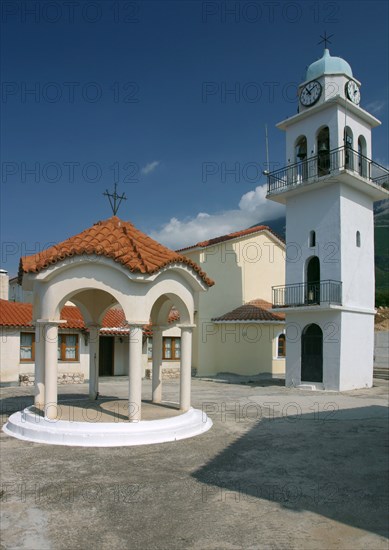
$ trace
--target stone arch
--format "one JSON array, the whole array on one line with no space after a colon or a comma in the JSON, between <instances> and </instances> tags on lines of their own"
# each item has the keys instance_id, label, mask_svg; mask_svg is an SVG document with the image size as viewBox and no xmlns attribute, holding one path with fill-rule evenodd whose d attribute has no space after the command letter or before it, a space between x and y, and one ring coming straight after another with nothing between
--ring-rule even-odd
<instances>
[{"instance_id":1,"label":"stone arch","mask_svg":"<svg viewBox=\"0 0 389 550\"><path fill-rule=\"evenodd\" d=\"M154 303L151 310L150 317L151 322L153 325L164 326L167 324L170 311L173 306L178 310L180 317L180 323L185 324L191 324L191 315L186 303L176 294L168 293L159 297Z\"/></svg>"},{"instance_id":2,"label":"stone arch","mask_svg":"<svg viewBox=\"0 0 389 550\"><path fill-rule=\"evenodd\" d=\"M187 280L178 272L173 269L165 272L155 279L154 283L149 289L147 295L147 317L151 319L152 323L159 325L164 323L164 319L166 319L172 305L176 307L180 314L180 320L181 324L192 324L194 316L194 290ZM165 301L170 301L170 307Z\"/></svg>"},{"instance_id":3,"label":"stone arch","mask_svg":"<svg viewBox=\"0 0 389 550\"><path fill-rule=\"evenodd\" d=\"M189 300L184 291L186 287L181 288L177 284L174 293L173 288L161 294L156 293L151 307L150 318L152 325L153 336L152 351L152 399L154 403L160 403L162 400L162 368L163 346L163 330L167 327L169 314L173 305L178 310L180 318L178 326L181 330L180 351L181 349L180 364L180 410L187 410L190 406L190 396L189 392L191 375L192 337L194 306L193 300ZM159 290L166 289L166 285L160 285Z\"/></svg>"},{"instance_id":4,"label":"stone arch","mask_svg":"<svg viewBox=\"0 0 389 550\"><path fill-rule=\"evenodd\" d=\"M122 267L111 260L98 262L84 261L71 262L74 258L65 261L61 264L54 266L44 274L40 280L41 283L38 288L41 316L54 319L59 319L61 309L67 300L74 301L76 296L78 301L84 303L88 292L99 292L101 297L104 293L112 297L111 304L116 302L120 304L125 312L128 304L128 296L129 292L137 297L141 294L136 288L140 286L129 277Z\"/></svg>"}]
</instances>

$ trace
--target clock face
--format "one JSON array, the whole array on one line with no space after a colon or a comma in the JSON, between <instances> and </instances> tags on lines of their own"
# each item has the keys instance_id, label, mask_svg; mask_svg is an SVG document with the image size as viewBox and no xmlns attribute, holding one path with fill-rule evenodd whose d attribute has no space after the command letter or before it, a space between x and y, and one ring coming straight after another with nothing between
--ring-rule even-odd
<instances>
[{"instance_id":1,"label":"clock face","mask_svg":"<svg viewBox=\"0 0 389 550\"><path fill-rule=\"evenodd\" d=\"M320 97L322 90L321 84L317 81L312 81L305 85L300 94L300 101L303 106L309 107L313 105L317 102Z\"/></svg>"},{"instance_id":2,"label":"clock face","mask_svg":"<svg viewBox=\"0 0 389 550\"><path fill-rule=\"evenodd\" d=\"M357 105L359 105L360 101L360 91L358 86L356 82L351 80L347 82L346 87L346 95L350 101L351 101Z\"/></svg>"}]
</instances>

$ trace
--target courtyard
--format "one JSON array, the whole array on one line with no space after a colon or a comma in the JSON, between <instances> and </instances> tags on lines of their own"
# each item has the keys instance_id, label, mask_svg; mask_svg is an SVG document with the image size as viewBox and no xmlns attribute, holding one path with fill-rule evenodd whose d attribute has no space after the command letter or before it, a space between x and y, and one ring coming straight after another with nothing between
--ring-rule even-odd
<instances>
[{"instance_id":1,"label":"courtyard","mask_svg":"<svg viewBox=\"0 0 389 550\"><path fill-rule=\"evenodd\" d=\"M236 377L228 379L192 380L192 405L204 411L214 421L211 430L199 436L171 443L131 447L93 448L54 446L20 441L1 432L2 493L1 508L1 549L25 549L32 550L89 548L171 549L338 549L387 548L388 477L388 380L375 380L374 388L340 393L303 391L284 387L281 380L263 382ZM89 401L82 412L82 397L88 394L87 384L60 386L58 403L75 401L77 412L87 422L97 421L100 408L106 410L111 400L120 420L122 411L117 404L128 398L128 378L122 377L100 379L100 400L95 409ZM13 412L33 404L33 387L2 387L2 423ZM178 381L165 381L163 398L166 403L178 402ZM142 396L147 400L151 395L151 381L143 380Z\"/></svg>"}]
</instances>

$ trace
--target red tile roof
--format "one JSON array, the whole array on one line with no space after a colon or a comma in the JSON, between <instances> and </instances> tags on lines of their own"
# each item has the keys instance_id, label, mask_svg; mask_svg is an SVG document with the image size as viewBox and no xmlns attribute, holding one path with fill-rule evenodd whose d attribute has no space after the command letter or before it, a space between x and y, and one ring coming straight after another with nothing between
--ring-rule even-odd
<instances>
[{"instance_id":1,"label":"red tile roof","mask_svg":"<svg viewBox=\"0 0 389 550\"><path fill-rule=\"evenodd\" d=\"M10 301L1 299L0 302L0 325L5 326L18 326L27 327L32 326L32 304L28 303L8 302Z\"/></svg>"},{"instance_id":2,"label":"red tile roof","mask_svg":"<svg viewBox=\"0 0 389 550\"><path fill-rule=\"evenodd\" d=\"M32 320L32 303L11 302L7 300L0 300L0 326L13 327L33 327ZM128 329L125 323L124 311L120 308L111 308L106 314L103 320L101 331L102 334L119 334ZM74 306L64 306L61 312L61 319L68 322L61 328L68 329L77 329L82 330L86 328L80 310ZM173 307L169 314L168 322L171 324L179 320L179 312ZM152 324L144 326L144 333L152 335Z\"/></svg>"},{"instance_id":3,"label":"red tile roof","mask_svg":"<svg viewBox=\"0 0 389 550\"><path fill-rule=\"evenodd\" d=\"M135 273L150 274L157 272L169 264L180 263L190 266L203 280L209 286L215 284L198 265L188 258L165 247L137 229L129 222L122 221L118 217L114 216L106 220L98 222L91 227L72 237L35 255L21 257L19 268L19 282L22 278L24 273L37 273L66 258L77 255L100 255L110 258L124 266L130 271Z\"/></svg>"},{"instance_id":4,"label":"red tile roof","mask_svg":"<svg viewBox=\"0 0 389 550\"><path fill-rule=\"evenodd\" d=\"M268 301L257 299L249 302L219 317L211 319L215 322L251 321L276 321L281 322L285 320L285 314L279 313L275 313L271 311L272 306Z\"/></svg>"},{"instance_id":5,"label":"red tile roof","mask_svg":"<svg viewBox=\"0 0 389 550\"><path fill-rule=\"evenodd\" d=\"M259 225L243 230L235 232L204 241L198 243L194 245L177 250L177 252L180 252L193 249L194 248L202 248L218 244L222 242L241 237L262 231L267 231L273 234L280 242L284 243L284 240L273 231L270 227L263 225Z\"/></svg>"}]
</instances>

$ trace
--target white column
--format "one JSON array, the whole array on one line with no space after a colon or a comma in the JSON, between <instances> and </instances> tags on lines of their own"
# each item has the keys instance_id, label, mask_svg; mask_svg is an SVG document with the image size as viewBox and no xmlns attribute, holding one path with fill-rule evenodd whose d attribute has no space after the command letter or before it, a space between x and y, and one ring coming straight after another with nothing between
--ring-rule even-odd
<instances>
[{"instance_id":1,"label":"white column","mask_svg":"<svg viewBox=\"0 0 389 550\"><path fill-rule=\"evenodd\" d=\"M130 329L129 340L129 422L137 422L141 420L141 408L142 386L142 328L144 324L129 324Z\"/></svg>"},{"instance_id":2,"label":"white column","mask_svg":"<svg viewBox=\"0 0 389 550\"><path fill-rule=\"evenodd\" d=\"M193 325L182 325L178 327L181 328L181 351L180 374L180 410L185 411L189 410L191 403L191 378L192 356L192 331L194 327Z\"/></svg>"},{"instance_id":3,"label":"white column","mask_svg":"<svg viewBox=\"0 0 389 550\"><path fill-rule=\"evenodd\" d=\"M58 361L57 357L58 351L58 326L61 321L46 321L44 328L44 352L45 358L44 362L45 374L45 417L49 419L55 419L57 416L57 379Z\"/></svg>"},{"instance_id":4,"label":"white column","mask_svg":"<svg viewBox=\"0 0 389 550\"><path fill-rule=\"evenodd\" d=\"M162 341L163 343L162 334L162 327L154 326L152 328L153 337L152 338L152 403L161 403L162 399Z\"/></svg>"},{"instance_id":5,"label":"white column","mask_svg":"<svg viewBox=\"0 0 389 550\"><path fill-rule=\"evenodd\" d=\"M91 400L95 400L98 392L99 384L99 337L100 325L94 324L88 324L89 334L89 397Z\"/></svg>"},{"instance_id":6,"label":"white column","mask_svg":"<svg viewBox=\"0 0 389 550\"><path fill-rule=\"evenodd\" d=\"M35 324L35 395L34 402L36 407L43 410L45 399L45 365L44 330L44 326L41 321L36 321Z\"/></svg>"}]
</instances>

